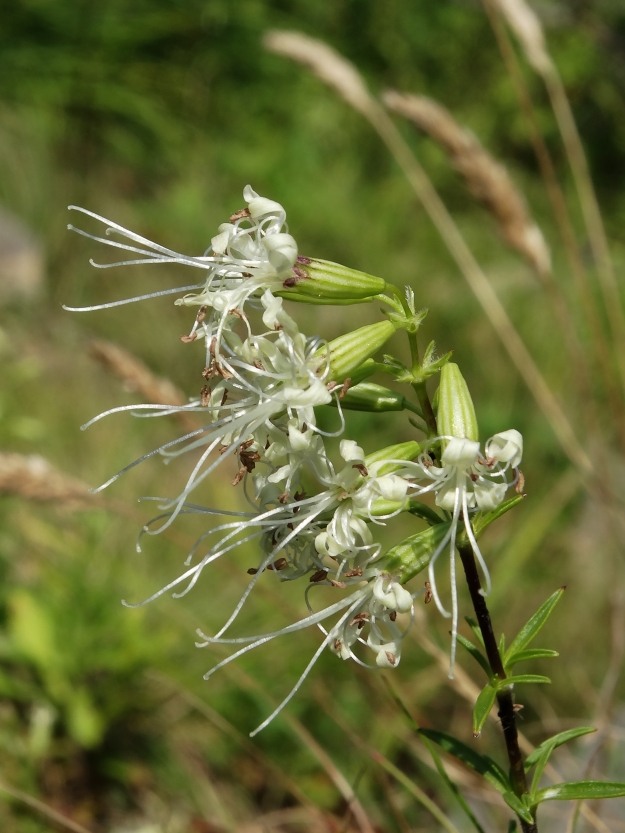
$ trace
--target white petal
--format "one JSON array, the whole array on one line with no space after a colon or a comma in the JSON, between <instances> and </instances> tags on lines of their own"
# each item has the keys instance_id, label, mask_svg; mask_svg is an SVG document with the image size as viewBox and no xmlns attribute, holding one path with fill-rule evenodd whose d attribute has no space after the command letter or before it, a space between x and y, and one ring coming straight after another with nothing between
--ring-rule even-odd
<instances>
[{"instance_id":1,"label":"white petal","mask_svg":"<svg viewBox=\"0 0 625 833\"><path fill-rule=\"evenodd\" d=\"M267 251L269 261L278 275L280 275L291 270L296 262L298 254L298 248L295 240L291 235L284 233L269 234L264 237L262 243Z\"/></svg>"},{"instance_id":2,"label":"white petal","mask_svg":"<svg viewBox=\"0 0 625 833\"><path fill-rule=\"evenodd\" d=\"M486 444L485 448L486 456L503 463L508 463L514 468L518 466L522 459L523 447L523 439L521 434L515 429L509 429L509 430L495 434Z\"/></svg>"},{"instance_id":3,"label":"white petal","mask_svg":"<svg viewBox=\"0 0 625 833\"><path fill-rule=\"evenodd\" d=\"M479 480L474 485L474 493L477 506L482 510L489 511L494 509L501 504L504 499L507 487L506 483L497 483L486 480Z\"/></svg>"},{"instance_id":4,"label":"white petal","mask_svg":"<svg viewBox=\"0 0 625 833\"><path fill-rule=\"evenodd\" d=\"M460 468L466 468L472 465L476 462L479 455L479 443L466 439L456 438L452 438L448 443L442 455L442 463L446 466L454 466Z\"/></svg>"}]
</instances>

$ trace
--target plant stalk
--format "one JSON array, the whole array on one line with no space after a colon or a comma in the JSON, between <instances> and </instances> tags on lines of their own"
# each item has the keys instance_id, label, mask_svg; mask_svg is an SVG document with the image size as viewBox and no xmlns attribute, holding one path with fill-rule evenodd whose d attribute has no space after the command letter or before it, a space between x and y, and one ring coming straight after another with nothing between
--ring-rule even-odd
<instances>
[{"instance_id":1,"label":"plant stalk","mask_svg":"<svg viewBox=\"0 0 625 833\"><path fill-rule=\"evenodd\" d=\"M488 660L492 670L499 680L504 680L508 677L505 672L495 636L489 611L484 597L481 592L481 583L472 548L468 545L459 547L459 551L477 620L481 631ZM497 694L498 714L501 721L510 767L510 772L513 789L518 798L529 793L518 737L512 690L506 689ZM531 824L520 819L523 833L537 833L537 827L535 822Z\"/></svg>"}]
</instances>

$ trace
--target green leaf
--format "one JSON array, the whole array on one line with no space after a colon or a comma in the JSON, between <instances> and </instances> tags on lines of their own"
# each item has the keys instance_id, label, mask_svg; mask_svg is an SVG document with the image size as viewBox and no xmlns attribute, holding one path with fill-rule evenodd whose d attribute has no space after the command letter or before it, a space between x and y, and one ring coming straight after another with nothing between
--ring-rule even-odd
<instances>
[{"instance_id":1,"label":"green leaf","mask_svg":"<svg viewBox=\"0 0 625 833\"><path fill-rule=\"evenodd\" d=\"M511 809L523 820L529 823L533 823L534 819L530 811L516 795L511 790L503 794L503 798Z\"/></svg>"},{"instance_id":2,"label":"green leaf","mask_svg":"<svg viewBox=\"0 0 625 833\"><path fill-rule=\"evenodd\" d=\"M528 675L519 675L507 677L506 679L498 681L497 686L499 691L500 690L506 689L509 685L525 683L544 684L550 684L551 682L550 678L540 675L526 674Z\"/></svg>"},{"instance_id":3,"label":"green leaf","mask_svg":"<svg viewBox=\"0 0 625 833\"><path fill-rule=\"evenodd\" d=\"M590 800L610 798L625 796L625 783L615 782L589 781L563 783L547 787L536 794L533 801L537 804L549 800Z\"/></svg>"},{"instance_id":4,"label":"green leaf","mask_svg":"<svg viewBox=\"0 0 625 833\"><path fill-rule=\"evenodd\" d=\"M500 656L504 656L505 652L505 634L502 633L500 639L499 643L498 648L500 655Z\"/></svg>"},{"instance_id":5,"label":"green leaf","mask_svg":"<svg viewBox=\"0 0 625 833\"><path fill-rule=\"evenodd\" d=\"M507 776L501 767L488 756L479 754L462 742L447 733L428 729L420 729L419 734L424 736L436 743L447 752L453 755L481 775L502 794L510 790L510 784Z\"/></svg>"},{"instance_id":6,"label":"green leaf","mask_svg":"<svg viewBox=\"0 0 625 833\"><path fill-rule=\"evenodd\" d=\"M536 764L541 756L544 747L554 741L553 749L567 742L576 738L596 731L595 727L580 727L562 732L545 741L530 754L525 761L524 766L526 771Z\"/></svg>"},{"instance_id":7,"label":"green leaf","mask_svg":"<svg viewBox=\"0 0 625 833\"><path fill-rule=\"evenodd\" d=\"M493 678L493 672L486 658L476 646L462 635L458 634L457 636L457 640L474 658L478 662L485 672L490 680Z\"/></svg>"},{"instance_id":8,"label":"green leaf","mask_svg":"<svg viewBox=\"0 0 625 833\"><path fill-rule=\"evenodd\" d=\"M508 829L507 833L517 833L518 829L517 821L513 819L509 821Z\"/></svg>"},{"instance_id":9,"label":"green leaf","mask_svg":"<svg viewBox=\"0 0 625 833\"><path fill-rule=\"evenodd\" d=\"M533 616L527 622L520 631L510 646L504 659L504 665L510 657L524 649L535 637L545 624L561 597L565 588L561 588L551 595Z\"/></svg>"},{"instance_id":10,"label":"green leaf","mask_svg":"<svg viewBox=\"0 0 625 833\"><path fill-rule=\"evenodd\" d=\"M502 503L494 510L487 512L477 512L472 518L472 526L476 539L480 536L488 526L517 505L524 500L524 495L516 495Z\"/></svg>"},{"instance_id":11,"label":"green leaf","mask_svg":"<svg viewBox=\"0 0 625 833\"><path fill-rule=\"evenodd\" d=\"M480 644L484 647L484 641L483 636L479 627L473 619L469 617L465 617L465 620L478 640Z\"/></svg>"},{"instance_id":12,"label":"green leaf","mask_svg":"<svg viewBox=\"0 0 625 833\"><path fill-rule=\"evenodd\" d=\"M476 737L480 735L483 726L490 713L496 699L497 689L493 686L489 684L481 691L477 699L473 712L473 733Z\"/></svg>"},{"instance_id":13,"label":"green leaf","mask_svg":"<svg viewBox=\"0 0 625 833\"><path fill-rule=\"evenodd\" d=\"M527 649L529 650L520 651L514 654L507 659L505 666L506 670L513 667L517 663L533 659L550 658L554 658L559 656L559 652L549 649Z\"/></svg>"},{"instance_id":14,"label":"green leaf","mask_svg":"<svg viewBox=\"0 0 625 833\"><path fill-rule=\"evenodd\" d=\"M423 503L414 499L410 498L407 507L410 513L425 520L430 526L440 524L446 522L432 508Z\"/></svg>"}]
</instances>

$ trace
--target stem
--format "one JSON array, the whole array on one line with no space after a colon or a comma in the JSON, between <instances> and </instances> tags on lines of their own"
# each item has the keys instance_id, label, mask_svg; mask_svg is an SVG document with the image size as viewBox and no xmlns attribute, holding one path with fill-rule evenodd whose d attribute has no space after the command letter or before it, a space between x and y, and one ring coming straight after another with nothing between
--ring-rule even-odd
<instances>
[{"instance_id":1,"label":"stem","mask_svg":"<svg viewBox=\"0 0 625 833\"><path fill-rule=\"evenodd\" d=\"M500 681L507 678L496 640L489 611L481 591L481 584L472 548L468 545L459 547L459 552L477 619L481 631L488 660L492 670ZM510 767L511 782L515 793L519 798L529 793L521 752L519 746L512 690L508 688L496 694L499 708L498 715L501 721ZM521 826L524 833L537 833L536 823L529 824L521 819Z\"/></svg>"}]
</instances>

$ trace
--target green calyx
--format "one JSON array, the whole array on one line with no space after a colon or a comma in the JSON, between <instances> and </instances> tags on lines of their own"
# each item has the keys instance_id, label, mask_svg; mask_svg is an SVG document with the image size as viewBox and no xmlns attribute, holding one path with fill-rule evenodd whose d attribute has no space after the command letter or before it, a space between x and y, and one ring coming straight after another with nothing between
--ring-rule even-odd
<instances>
[{"instance_id":1,"label":"green calyx","mask_svg":"<svg viewBox=\"0 0 625 833\"><path fill-rule=\"evenodd\" d=\"M274 293L286 299L303 303L316 304L350 304L371 301L386 290L387 284L383 279L332 262L299 256L292 273L283 283L283 288Z\"/></svg>"},{"instance_id":2,"label":"green calyx","mask_svg":"<svg viewBox=\"0 0 625 833\"><path fill-rule=\"evenodd\" d=\"M440 435L468 439L474 441L479 439L478 426L473 402L467 386L457 364L449 362L441 368L441 379L438 394L437 428Z\"/></svg>"},{"instance_id":3,"label":"green calyx","mask_svg":"<svg viewBox=\"0 0 625 833\"><path fill-rule=\"evenodd\" d=\"M395 332L395 326L390 321L386 320L359 328L332 341L318 351L317 356L320 360L327 360L329 352L330 371L328 381L342 382L349 378L353 379L362 365L376 353Z\"/></svg>"}]
</instances>

